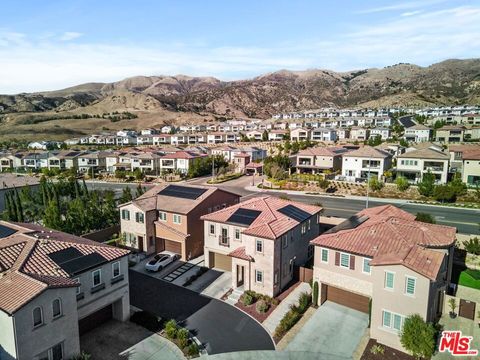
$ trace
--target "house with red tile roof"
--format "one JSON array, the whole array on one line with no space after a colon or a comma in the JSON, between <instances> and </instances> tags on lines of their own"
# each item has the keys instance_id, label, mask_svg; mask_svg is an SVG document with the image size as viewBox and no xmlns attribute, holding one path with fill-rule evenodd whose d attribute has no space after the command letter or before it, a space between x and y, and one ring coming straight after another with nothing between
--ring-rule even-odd
<instances>
[{"instance_id":1,"label":"house with red tile roof","mask_svg":"<svg viewBox=\"0 0 480 360\"><path fill-rule=\"evenodd\" d=\"M359 179L366 179L372 177L377 177L380 181L385 171L390 169L392 164L392 156L389 152L369 146L365 146L342 155L342 174L347 180L353 182Z\"/></svg>"},{"instance_id":2,"label":"house with red tile roof","mask_svg":"<svg viewBox=\"0 0 480 360\"><path fill-rule=\"evenodd\" d=\"M274 297L281 292L293 278L295 267L306 263L313 255L313 248L308 243L319 234L319 214L323 208L317 206L285 200L269 196L257 197L200 217L204 221L205 257L205 266L216 268L232 273L232 288L238 291L251 290Z\"/></svg>"},{"instance_id":3,"label":"house with red tile roof","mask_svg":"<svg viewBox=\"0 0 480 360\"><path fill-rule=\"evenodd\" d=\"M83 238L31 224L19 224L0 221L0 359L68 359L80 352L79 336L109 319L113 318L123 321L129 318L128 251L102 244Z\"/></svg>"},{"instance_id":4,"label":"house with red tile roof","mask_svg":"<svg viewBox=\"0 0 480 360\"><path fill-rule=\"evenodd\" d=\"M314 256L314 280L320 284L320 303L331 301L371 315L370 336L378 342L405 352L399 340L399 334L406 316L419 313L426 321L435 321L441 316L445 294L450 282L451 276L456 229L451 227L420 222L415 220L415 216L391 205L386 205L373 208L365 209L314 239L311 244L315 246Z\"/></svg>"}]
</instances>

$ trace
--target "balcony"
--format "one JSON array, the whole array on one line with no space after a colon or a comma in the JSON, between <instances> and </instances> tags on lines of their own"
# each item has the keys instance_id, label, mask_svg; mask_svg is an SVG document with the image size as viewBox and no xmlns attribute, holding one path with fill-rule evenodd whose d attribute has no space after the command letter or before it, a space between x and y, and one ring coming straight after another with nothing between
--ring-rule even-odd
<instances>
[{"instance_id":1,"label":"balcony","mask_svg":"<svg viewBox=\"0 0 480 360\"><path fill-rule=\"evenodd\" d=\"M229 237L227 236L219 235L218 239L219 241L219 245L222 246L229 247Z\"/></svg>"}]
</instances>

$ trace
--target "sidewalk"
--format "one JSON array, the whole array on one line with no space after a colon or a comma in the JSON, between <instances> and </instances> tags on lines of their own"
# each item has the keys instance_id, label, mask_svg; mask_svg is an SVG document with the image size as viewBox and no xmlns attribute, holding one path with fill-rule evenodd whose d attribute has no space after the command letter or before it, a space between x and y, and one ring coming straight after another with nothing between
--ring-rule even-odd
<instances>
[{"instance_id":1,"label":"sidewalk","mask_svg":"<svg viewBox=\"0 0 480 360\"><path fill-rule=\"evenodd\" d=\"M181 360L186 359L181 350L174 344L161 336L157 334L153 334L120 354L119 353L119 358L124 359L135 360L163 359L168 360Z\"/></svg>"},{"instance_id":2,"label":"sidewalk","mask_svg":"<svg viewBox=\"0 0 480 360\"><path fill-rule=\"evenodd\" d=\"M286 313L290 310L290 306L294 304L298 306L298 301L299 297L302 292L311 292L311 286L307 283L300 283L277 307L263 323L263 325L272 336L274 333L276 328Z\"/></svg>"}]
</instances>

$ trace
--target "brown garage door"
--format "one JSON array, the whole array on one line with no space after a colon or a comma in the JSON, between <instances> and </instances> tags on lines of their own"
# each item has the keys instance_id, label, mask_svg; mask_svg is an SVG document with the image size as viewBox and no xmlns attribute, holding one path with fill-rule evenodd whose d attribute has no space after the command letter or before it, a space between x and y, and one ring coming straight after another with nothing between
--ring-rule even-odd
<instances>
[{"instance_id":1,"label":"brown garage door","mask_svg":"<svg viewBox=\"0 0 480 360\"><path fill-rule=\"evenodd\" d=\"M350 292L334 287L330 286L326 286L326 299L331 301L354 309L365 313L369 313L369 298L367 297Z\"/></svg>"},{"instance_id":2,"label":"brown garage door","mask_svg":"<svg viewBox=\"0 0 480 360\"><path fill-rule=\"evenodd\" d=\"M232 258L226 255L221 254L212 252L210 252L210 267L212 268L214 267L223 270L228 271L232 271Z\"/></svg>"},{"instance_id":3,"label":"brown garage door","mask_svg":"<svg viewBox=\"0 0 480 360\"><path fill-rule=\"evenodd\" d=\"M84 318L79 320L79 334L81 335L95 328L111 319L112 319L113 309L112 305L108 305L108 306L101 309L89 315Z\"/></svg>"},{"instance_id":4,"label":"brown garage door","mask_svg":"<svg viewBox=\"0 0 480 360\"><path fill-rule=\"evenodd\" d=\"M164 240L165 244L165 251L170 251L180 255L182 255L182 244L183 243L169 240Z\"/></svg>"}]
</instances>

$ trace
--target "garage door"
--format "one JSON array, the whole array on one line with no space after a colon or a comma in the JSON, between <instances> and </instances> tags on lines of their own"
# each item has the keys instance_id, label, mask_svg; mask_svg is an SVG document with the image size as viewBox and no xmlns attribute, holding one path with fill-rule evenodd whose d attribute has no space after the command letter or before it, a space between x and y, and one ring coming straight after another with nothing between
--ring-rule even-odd
<instances>
[{"instance_id":1,"label":"garage door","mask_svg":"<svg viewBox=\"0 0 480 360\"><path fill-rule=\"evenodd\" d=\"M87 332L112 319L113 310L112 304L99 310L84 318L79 320L79 334L81 335Z\"/></svg>"},{"instance_id":2,"label":"garage door","mask_svg":"<svg viewBox=\"0 0 480 360\"><path fill-rule=\"evenodd\" d=\"M226 255L221 254L213 252L210 252L210 267L212 268L214 267L223 270L228 271L232 271L232 258Z\"/></svg>"},{"instance_id":3,"label":"garage door","mask_svg":"<svg viewBox=\"0 0 480 360\"><path fill-rule=\"evenodd\" d=\"M170 251L180 255L182 255L182 244L183 243L169 240L164 240L165 244L165 251Z\"/></svg>"},{"instance_id":4,"label":"garage door","mask_svg":"<svg viewBox=\"0 0 480 360\"><path fill-rule=\"evenodd\" d=\"M326 299L344 306L346 306L365 313L369 313L369 298L367 297L350 292L331 286L324 285L326 286Z\"/></svg>"}]
</instances>

